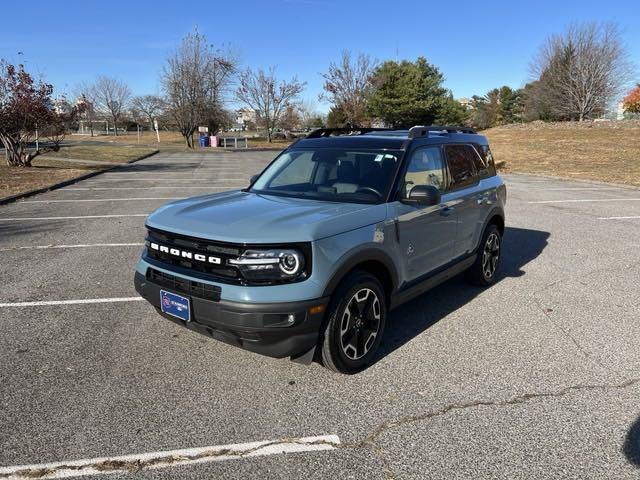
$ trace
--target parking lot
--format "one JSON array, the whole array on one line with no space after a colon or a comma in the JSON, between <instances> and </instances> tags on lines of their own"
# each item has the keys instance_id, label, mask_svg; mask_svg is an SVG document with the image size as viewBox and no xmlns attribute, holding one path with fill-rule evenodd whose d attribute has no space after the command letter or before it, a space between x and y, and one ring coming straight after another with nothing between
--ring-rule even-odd
<instances>
[{"instance_id":1,"label":"parking lot","mask_svg":"<svg viewBox=\"0 0 640 480\"><path fill-rule=\"evenodd\" d=\"M0 329L0 479L24 472L47 479L71 472L74 460L85 466L76 475L111 473L110 478L510 478L639 478L640 462L640 190L607 185L521 175L506 175L508 189L507 222L499 282L484 291L456 278L392 312L377 362L358 376L336 375L316 364L308 366L262 357L201 336L161 318L133 289L133 273L144 239L144 216L171 199L243 187L276 153L272 152L164 153L64 188L0 207Z\"/></svg>"}]
</instances>

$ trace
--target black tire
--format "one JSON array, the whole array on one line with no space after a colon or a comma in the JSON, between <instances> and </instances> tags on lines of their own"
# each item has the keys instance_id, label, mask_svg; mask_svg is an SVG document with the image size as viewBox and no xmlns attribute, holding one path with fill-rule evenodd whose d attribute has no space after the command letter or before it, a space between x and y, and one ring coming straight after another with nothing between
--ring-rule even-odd
<instances>
[{"instance_id":1,"label":"black tire","mask_svg":"<svg viewBox=\"0 0 640 480\"><path fill-rule=\"evenodd\" d=\"M327 368L340 373L353 374L362 370L371 363L379 346L384 330L387 313L387 305L383 288L378 279L370 273L358 270L351 273L342 281L333 294L327 312L327 320L322 341L321 356L323 365Z\"/></svg>"},{"instance_id":2,"label":"black tire","mask_svg":"<svg viewBox=\"0 0 640 480\"><path fill-rule=\"evenodd\" d=\"M498 227L494 224L489 224L486 229L477 252L477 258L473 265L467 270L466 274L467 280L476 285L481 286L488 286L494 283L499 266L502 241L502 236Z\"/></svg>"}]
</instances>

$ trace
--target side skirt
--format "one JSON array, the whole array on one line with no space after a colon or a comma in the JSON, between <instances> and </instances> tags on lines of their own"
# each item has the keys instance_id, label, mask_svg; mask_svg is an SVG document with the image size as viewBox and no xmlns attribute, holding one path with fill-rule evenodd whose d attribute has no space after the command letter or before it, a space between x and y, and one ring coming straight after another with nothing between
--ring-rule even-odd
<instances>
[{"instance_id":1,"label":"side skirt","mask_svg":"<svg viewBox=\"0 0 640 480\"><path fill-rule=\"evenodd\" d=\"M418 283L405 288L397 292L391 299L390 310L395 308L408 301L422 294L438 285L459 274L471 267L477 258L477 253L470 255L443 270L426 278Z\"/></svg>"}]
</instances>

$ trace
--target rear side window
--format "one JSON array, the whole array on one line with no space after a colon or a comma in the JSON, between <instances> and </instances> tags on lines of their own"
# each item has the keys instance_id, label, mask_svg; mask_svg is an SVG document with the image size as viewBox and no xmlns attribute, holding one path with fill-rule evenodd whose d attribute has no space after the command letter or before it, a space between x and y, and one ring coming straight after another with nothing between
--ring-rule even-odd
<instances>
[{"instance_id":1,"label":"rear side window","mask_svg":"<svg viewBox=\"0 0 640 480\"><path fill-rule=\"evenodd\" d=\"M479 159L477 153L474 148L469 145L446 145L445 149L447 157L447 162L451 179L451 189L462 188L476 183L478 179L475 164Z\"/></svg>"},{"instance_id":2,"label":"rear side window","mask_svg":"<svg viewBox=\"0 0 640 480\"><path fill-rule=\"evenodd\" d=\"M496 170L494 160L490 149L488 145L477 145L476 143L475 147L482 161L483 169L477 166L480 178L484 178L496 175Z\"/></svg>"}]
</instances>

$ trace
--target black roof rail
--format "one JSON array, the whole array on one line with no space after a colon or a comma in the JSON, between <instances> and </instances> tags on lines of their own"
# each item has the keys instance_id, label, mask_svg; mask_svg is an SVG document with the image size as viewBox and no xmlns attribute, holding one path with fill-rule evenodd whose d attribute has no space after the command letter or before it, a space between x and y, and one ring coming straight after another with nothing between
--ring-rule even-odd
<instances>
[{"instance_id":1,"label":"black roof rail","mask_svg":"<svg viewBox=\"0 0 640 480\"><path fill-rule=\"evenodd\" d=\"M439 125L432 125L430 126L415 126L410 128L408 136L410 138L415 138L424 136L428 136L429 132L463 133L468 134L475 134L477 133L475 129L468 127L461 126Z\"/></svg>"},{"instance_id":2,"label":"black roof rail","mask_svg":"<svg viewBox=\"0 0 640 480\"><path fill-rule=\"evenodd\" d=\"M343 128L321 128L314 130L308 134L305 138L315 138L328 137L334 135L361 135L372 132L381 131L391 131L396 129L390 128L381 128L359 127L347 127Z\"/></svg>"}]
</instances>

